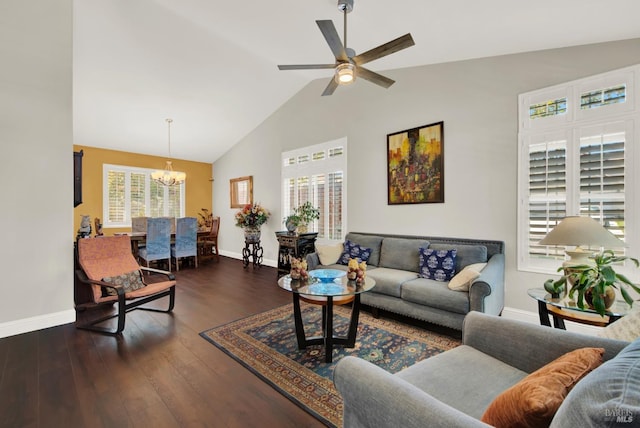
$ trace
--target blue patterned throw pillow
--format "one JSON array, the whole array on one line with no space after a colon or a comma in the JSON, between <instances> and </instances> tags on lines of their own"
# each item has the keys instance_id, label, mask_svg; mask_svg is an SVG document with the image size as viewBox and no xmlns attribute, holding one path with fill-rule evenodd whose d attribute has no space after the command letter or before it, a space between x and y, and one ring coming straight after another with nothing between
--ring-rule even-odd
<instances>
[{"instance_id":1,"label":"blue patterned throw pillow","mask_svg":"<svg viewBox=\"0 0 640 428\"><path fill-rule=\"evenodd\" d=\"M361 247L360 245L348 240L346 240L344 244L344 249L338 260L337 264L348 265L349 259L354 258L358 259L358 262L367 262L372 252L371 248Z\"/></svg>"},{"instance_id":2,"label":"blue patterned throw pillow","mask_svg":"<svg viewBox=\"0 0 640 428\"><path fill-rule=\"evenodd\" d=\"M419 265L420 267L419 276L425 278L443 282L449 281L455 276L456 257L457 251L456 249L446 250L438 250L426 248L420 248L420 256Z\"/></svg>"}]
</instances>

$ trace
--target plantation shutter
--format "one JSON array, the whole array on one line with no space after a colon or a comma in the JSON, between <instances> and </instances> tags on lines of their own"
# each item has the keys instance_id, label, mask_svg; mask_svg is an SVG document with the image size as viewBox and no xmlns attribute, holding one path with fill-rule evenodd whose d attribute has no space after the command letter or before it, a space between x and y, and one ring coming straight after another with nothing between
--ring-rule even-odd
<instances>
[{"instance_id":1,"label":"plantation shutter","mask_svg":"<svg viewBox=\"0 0 640 428\"><path fill-rule=\"evenodd\" d=\"M327 238L336 240L342 238L342 226L343 222L342 215L343 179L343 173L340 171L328 174L328 210Z\"/></svg>"},{"instance_id":2,"label":"plantation shutter","mask_svg":"<svg viewBox=\"0 0 640 428\"><path fill-rule=\"evenodd\" d=\"M601 224L620 239L625 240L625 130L615 132L610 125L608 129L593 135L584 136L580 138L580 153L579 160L580 182L580 214L589 216L600 221Z\"/></svg>"},{"instance_id":3,"label":"plantation shutter","mask_svg":"<svg viewBox=\"0 0 640 428\"><path fill-rule=\"evenodd\" d=\"M109 170L107 174L108 190L108 209L106 221L111 222L125 222L126 204L125 172L121 171Z\"/></svg>"},{"instance_id":4,"label":"plantation shutter","mask_svg":"<svg viewBox=\"0 0 640 428\"><path fill-rule=\"evenodd\" d=\"M560 140L533 144L529 145L529 178L528 182L529 196L529 257L545 257L562 255L561 251L554 247L538 245L539 241L566 216L566 192L567 178L566 165L567 155L566 151L567 145L567 140Z\"/></svg>"}]
</instances>

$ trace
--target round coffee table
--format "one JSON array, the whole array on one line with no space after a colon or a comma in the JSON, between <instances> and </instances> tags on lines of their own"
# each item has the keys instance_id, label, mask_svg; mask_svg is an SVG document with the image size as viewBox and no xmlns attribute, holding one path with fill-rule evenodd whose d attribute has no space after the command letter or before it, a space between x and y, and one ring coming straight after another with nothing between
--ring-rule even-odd
<instances>
[{"instance_id":1,"label":"round coffee table","mask_svg":"<svg viewBox=\"0 0 640 428\"><path fill-rule=\"evenodd\" d=\"M289 274L278 279L278 286L292 293L293 297L294 318L296 334L299 349L304 349L309 346L325 344L325 361L328 363L332 362L332 353L334 345L341 345L348 348L354 348L360 308L360 294L371 290L375 285L375 280L366 277L363 283L358 284L354 281L349 281L344 275L331 281L324 281L310 277L307 281L293 280ZM300 300L322 306L323 336L306 338L303 325L300 306ZM341 305L353 302L352 307L349 328L346 336L333 336L333 304Z\"/></svg>"}]
</instances>

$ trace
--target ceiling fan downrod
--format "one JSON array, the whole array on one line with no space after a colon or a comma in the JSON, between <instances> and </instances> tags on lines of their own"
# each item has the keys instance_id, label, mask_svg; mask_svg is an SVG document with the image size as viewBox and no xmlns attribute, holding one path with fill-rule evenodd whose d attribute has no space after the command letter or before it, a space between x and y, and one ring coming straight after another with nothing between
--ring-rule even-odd
<instances>
[{"instance_id":1,"label":"ceiling fan downrod","mask_svg":"<svg viewBox=\"0 0 640 428\"><path fill-rule=\"evenodd\" d=\"M344 29L343 46L346 52L347 50L347 14L351 12L353 9L354 0L338 0L338 9L343 12L343 27Z\"/></svg>"}]
</instances>

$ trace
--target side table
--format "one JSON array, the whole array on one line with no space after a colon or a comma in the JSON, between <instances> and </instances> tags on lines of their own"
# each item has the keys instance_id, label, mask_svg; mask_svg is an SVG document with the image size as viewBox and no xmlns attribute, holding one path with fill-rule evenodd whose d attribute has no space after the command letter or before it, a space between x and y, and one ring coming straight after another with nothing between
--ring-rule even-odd
<instances>
[{"instance_id":1,"label":"side table","mask_svg":"<svg viewBox=\"0 0 640 428\"><path fill-rule=\"evenodd\" d=\"M537 300L539 316L541 325L551 327L549 316L553 317L553 327L561 329L566 329L564 322L566 320L588 325L604 327L616 321L626 314L630 308L624 301L616 300L612 306L603 317L593 310L588 308L580 309L575 301L566 296L557 298L552 298L550 294L542 288L532 288L527 291L529 296Z\"/></svg>"},{"instance_id":2,"label":"side table","mask_svg":"<svg viewBox=\"0 0 640 428\"><path fill-rule=\"evenodd\" d=\"M318 233L302 233L276 232L276 237L279 243L278 258L278 263L277 268L278 278L289 273L291 268L291 257L301 258L315 251L315 243Z\"/></svg>"},{"instance_id":3,"label":"side table","mask_svg":"<svg viewBox=\"0 0 640 428\"><path fill-rule=\"evenodd\" d=\"M245 246L242 251L243 259L243 265L245 269L251 262L254 267L261 267L262 262L263 258L263 248L259 240L254 242L249 242L245 240Z\"/></svg>"}]
</instances>

